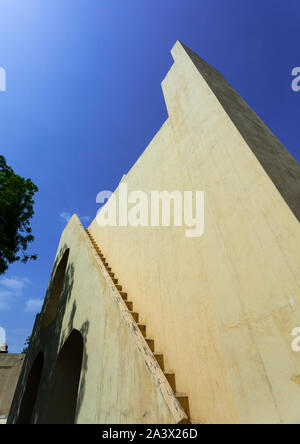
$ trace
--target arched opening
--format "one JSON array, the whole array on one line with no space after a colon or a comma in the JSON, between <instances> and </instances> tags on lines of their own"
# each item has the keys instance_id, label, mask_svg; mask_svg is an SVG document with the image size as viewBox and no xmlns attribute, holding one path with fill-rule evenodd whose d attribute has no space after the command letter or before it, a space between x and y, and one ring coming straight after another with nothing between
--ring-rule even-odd
<instances>
[{"instance_id":1,"label":"arched opening","mask_svg":"<svg viewBox=\"0 0 300 444\"><path fill-rule=\"evenodd\" d=\"M65 342L58 356L52 380L53 384L51 388L45 421L48 424L74 424L75 418L78 390L81 370L83 351L83 339L81 333L74 329Z\"/></svg>"},{"instance_id":2,"label":"arched opening","mask_svg":"<svg viewBox=\"0 0 300 444\"><path fill-rule=\"evenodd\" d=\"M24 393L22 399L18 416L17 423L20 424L30 424L31 422L33 412L38 391L40 385L40 381L43 367L44 363L44 354L40 351L37 356L31 368L30 372L28 376Z\"/></svg>"},{"instance_id":3,"label":"arched opening","mask_svg":"<svg viewBox=\"0 0 300 444\"><path fill-rule=\"evenodd\" d=\"M65 272L68 260L69 253L69 249L67 249L64 254L57 267L50 289L50 293L48 299L48 301L43 319L43 327L46 327L55 319L58 306L63 287Z\"/></svg>"}]
</instances>

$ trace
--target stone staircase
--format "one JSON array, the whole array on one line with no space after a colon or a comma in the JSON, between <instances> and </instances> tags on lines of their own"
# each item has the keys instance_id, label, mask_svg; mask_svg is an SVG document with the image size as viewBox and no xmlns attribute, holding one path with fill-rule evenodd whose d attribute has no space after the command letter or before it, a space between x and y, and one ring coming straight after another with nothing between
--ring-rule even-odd
<instances>
[{"instance_id":1,"label":"stone staircase","mask_svg":"<svg viewBox=\"0 0 300 444\"><path fill-rule=\"evenodd\" d=\"M179 402L187 416L188 420L187 422L190 423L190 416L188 396L183 393L178 393L176 390L176 385L175 374L171 372L165 370L164 362L164 358L163 354L155 351L155 343L153 339L147 337L146 329L146 325L140 323L139 317L139 313L135 312L133 308L133 302L128 300L128 296L126 292L122 291L122 285L119 284L118 280L112 270L103 254L97 244L93 237L86 228L86 232L93 246L106 269L114 284L132 316L133 319L143 336L150 350L164 374L165 377L174 393L175 396Z\"/></svg>"}]
</instances>

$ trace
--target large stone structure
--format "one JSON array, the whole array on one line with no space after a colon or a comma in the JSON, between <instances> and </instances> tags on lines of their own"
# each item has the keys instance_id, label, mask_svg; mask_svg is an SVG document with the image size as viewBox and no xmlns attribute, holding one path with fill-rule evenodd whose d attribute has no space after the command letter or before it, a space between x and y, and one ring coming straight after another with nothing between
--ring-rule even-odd
<instances>
[{"instance_id":1,"label":"large stone structure","mask_svg":"<svg viewBox=\"0 0 300 444\"><path fill-rule=\"evenodd\" d=\"M32 339L13 402L8 422L58 423L63 422L88 423L176 423L189 421L199 423L300 423L300 355L291 348L293 328L300 326L300 165L219 73L178 41L172 49L174 63L162 84L169 117L143 154L122 181L127 183L128 191L141 190L148 193L152 190L203 190L205 194L205 233L199 238L185 238L185 227L99 227L95 219L86 232L75 214L62 234L43 308L35 323Z\"/></svg>"}]
</instances>

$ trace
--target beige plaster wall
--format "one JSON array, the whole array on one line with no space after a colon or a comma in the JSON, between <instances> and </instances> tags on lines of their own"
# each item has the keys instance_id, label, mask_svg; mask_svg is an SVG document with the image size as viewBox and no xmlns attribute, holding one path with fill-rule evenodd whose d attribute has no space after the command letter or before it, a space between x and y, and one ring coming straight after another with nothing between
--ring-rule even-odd
<instances>
[{"instance_id":1,"label":"beige plaster wall","mask_svg":"<svg viewBox=\"0 0 300 444\"><path fill-rule=\"evenodd\" d=\"M192 420L207 423L291 423L300 421L300 355L291 350L291 330L300 325L300 237L299 222L243 137L181 44L177 42L172 51L175 62L162 84L169 117L143 154L123 180L128 184L128 191L175 190L203 190L205 194L205 234L200 238L185 238L185 227L104 227L99 227L94 219L89 229L98 242L114 272L140 314L141 321L147 325L148 336L156 339L156 350L164 353L167 368L171 369L176 373L177 390L188 393ZM270 133L261 131L261 138Z\"/></svg>"}]
</instances>

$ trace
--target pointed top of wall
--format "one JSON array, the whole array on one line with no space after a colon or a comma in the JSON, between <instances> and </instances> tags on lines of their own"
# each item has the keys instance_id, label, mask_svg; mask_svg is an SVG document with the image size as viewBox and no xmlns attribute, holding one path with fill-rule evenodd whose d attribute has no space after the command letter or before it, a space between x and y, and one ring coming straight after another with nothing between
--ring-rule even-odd
<instances>
[{"instance_id":1,"label":"pointed top of wall","mask_svg":"<svg viewBox=\"0 0 300 444\"><path fill-rule=\"evenodd\" d=\"M208 72L214 73L214 75L220 76L223 80L224 78L221 73L208 63L196 53L183 43L178 39L172 48L171 53L173 58L175 62L179 60L179 57L184 57L188 58L190 62L194 64L195 66L203 76L205 79L205 74Z\"/></svg>"},{"instance_id":2,"label":"pointed top of wall","mask_svg":"<svg viewBox=\"0 0 300 444\"><path fill-rule=\"evenodd\" d=\"M173 47L171 51L172 56L176 64L188 63L192 64L205 81L227 114L274 184L288 205L295 216L300 222L300 165L297 161L286 149L274 135L259 117L227 81L222 74L210 65L198 55L178 40Z\"/></svg>"}]
</instances>

